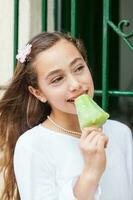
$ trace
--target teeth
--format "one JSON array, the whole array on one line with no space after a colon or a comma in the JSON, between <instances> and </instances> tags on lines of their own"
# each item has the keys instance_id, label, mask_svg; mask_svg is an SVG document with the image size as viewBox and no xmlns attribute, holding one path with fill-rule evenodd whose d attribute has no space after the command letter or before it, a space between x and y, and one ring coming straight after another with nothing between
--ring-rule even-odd
<instances>
[{"instance_id":1,"label":"teeth","mask_svg":"<svg viewBox=\"0 0 133 200\"><path fill-rule=\"evenodd\" d=\"M69 102L73 102L75 100L70 99Z\"/></svg>"},{"instance_id":2,"label":"teeth","mask_svg":"<svg viewBox=\"0 0 133 200\"><path fill-rule=\"evenodd\" d=\"M70 102L74 102L74 100L73 99L69 99L66 101Z\"/></svg>"},{"instance_id":3,"label":"teeth","mask_svg":"<svg viewBox=\"0 0 133 200\"><path fill-rule=\"evenodd\" d=\"M74 102L76 100L74 99L68 99L67 102ZM88 94L88 90L84 92L84 94Z\"/></svg>"}]
</instances>

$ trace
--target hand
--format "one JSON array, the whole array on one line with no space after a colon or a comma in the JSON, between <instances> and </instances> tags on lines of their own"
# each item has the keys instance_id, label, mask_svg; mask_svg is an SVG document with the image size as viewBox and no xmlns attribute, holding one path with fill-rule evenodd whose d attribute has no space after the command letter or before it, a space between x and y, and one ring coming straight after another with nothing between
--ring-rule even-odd
<instances>
[{"instance_id":1,"label":"hand","mask_svg":"<svg viewBox=\"0 0 133 200\"><path fill-rule=\"evenodd\" d=\"M98 180L99 180L102 174L105 169L106 164L106 160L105 147L107 146L108 140L107 136L103 133L102 128L90 127L88 128L84 128L80 139L80 148L83 156L84 162L84 169L83 169L86 174L92 177L94 177Z\"/></svg>"}]
</instances>

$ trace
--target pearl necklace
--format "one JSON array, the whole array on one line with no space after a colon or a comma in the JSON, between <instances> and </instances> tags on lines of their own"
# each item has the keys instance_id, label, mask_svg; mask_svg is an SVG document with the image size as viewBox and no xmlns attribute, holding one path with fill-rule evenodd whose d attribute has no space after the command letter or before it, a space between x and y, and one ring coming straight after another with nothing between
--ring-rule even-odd
<instances>
[{"instance_id":1,"label":"pearl necklace","mask_svg":"<svg viewBox=\"0 0 133 200\"><path fill-rule=\"evenodd\" d=\"M81 133L79 132L68 130L62 127L53 121L50 116L47 116L47 118L55 127L64 132L75 136L81 136Z\"/></svg>"}]
</instances>

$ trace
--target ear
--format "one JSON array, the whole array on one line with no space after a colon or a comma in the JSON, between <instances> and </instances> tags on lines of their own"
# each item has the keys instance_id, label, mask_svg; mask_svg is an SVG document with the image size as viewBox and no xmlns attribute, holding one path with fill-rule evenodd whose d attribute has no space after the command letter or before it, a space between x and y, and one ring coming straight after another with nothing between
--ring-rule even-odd
<instances>
[{"instance_id":1,"label":"ear","mask_svg":"<svg viewBox=\"0 0 133 200\"><path fill-rule=\"evenodd\" d=\"M28 88L29 92L33 95L39 100L44 103L46 103L47 99L45 97L39 89L35 89L34 87L30 86L28 86Z\"/></svg>"}]
</instances>

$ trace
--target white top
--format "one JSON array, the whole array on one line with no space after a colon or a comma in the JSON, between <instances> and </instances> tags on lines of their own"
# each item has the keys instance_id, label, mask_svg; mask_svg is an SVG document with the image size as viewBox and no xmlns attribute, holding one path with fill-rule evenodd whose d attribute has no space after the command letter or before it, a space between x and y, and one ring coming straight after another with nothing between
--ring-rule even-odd
<instances>
[{"instance_id":1,"label":"white top","mask_svg":"<svg viewBox=\"0 0 133 200\"><path fill-rule=\"evenodd\" d=\"M71 136L55 132L51 130L45 128L40 124L21 135L17 142L14 155L14 168L18 186L21 198L21 200L76 200L73 193L73 186L76 179L81 173L83 165L83 158L79 148L79 139ZM107 155L107 164L106 169L103 175L99 184L102 192L100 194L98 186L95 197L95 200L133 200L133 149L132 143L131 132L128 127L121 123L112 120L108 120L104 126L104 130L105 134L109 136L109 143L106 151Z\"/></svg>"}]
</instances>

